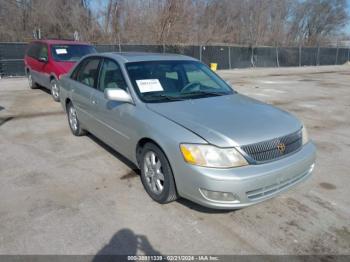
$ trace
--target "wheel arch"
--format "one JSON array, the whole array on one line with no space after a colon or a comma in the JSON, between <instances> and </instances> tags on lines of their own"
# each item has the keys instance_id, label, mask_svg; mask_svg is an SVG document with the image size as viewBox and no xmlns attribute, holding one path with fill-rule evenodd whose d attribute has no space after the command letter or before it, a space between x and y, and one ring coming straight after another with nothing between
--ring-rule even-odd
<instances>
[{"instance_id":1,"label":"wheel arch","mask_svg":"<svg viewBox=\"0 0 350 262\"><path fill-rule=\"evenodd\" d=\"M55 74L51 73L49 77L50 82L53 80L58 80L58 79Z\"/></svg>"},{"instance_id":2,"label":"wheel arch","mask_svg":"<svg viewBox=\"0 0 350 262\"><path fill-rule=\"evenodd\" d=\"M136 146L136 160L139 167L140 165L140 158L142 151L142 150L146 143L152 143L159 147L165 155L166 156L165 152L164 151L160 145L154 140L148 137L142 137L138 142Z\"/></svg>"},{"instance_id":3,"label":"wheel arch","mask_svg":"<svg viewBox=\"0 0 350 262\"><path fill-rule=\"evenodd\" d=\"M71 100L68 96L65 100L65 104L64 102L65 107L64 107L67 113L67 108L68 104L72 101Z\"/></svg>"},{"instance_id":4,"label":"wheel arch","mask_svg":"<svg viewBox=\"0 0 350 262\"><path fill-rule=\"evenodd\" d=\"M177 185L176 178L173 168L166 153L163 149L162 146L153 139L148 137L142 137L138 142L136 148L136 159L138 167L140 168L140 158L142 150L143 147L148 143L152 143L158 147L163 153L169 164L171 170L173 174L174 183L176 194L178 195Z\"/></svg>"}]
</instances>

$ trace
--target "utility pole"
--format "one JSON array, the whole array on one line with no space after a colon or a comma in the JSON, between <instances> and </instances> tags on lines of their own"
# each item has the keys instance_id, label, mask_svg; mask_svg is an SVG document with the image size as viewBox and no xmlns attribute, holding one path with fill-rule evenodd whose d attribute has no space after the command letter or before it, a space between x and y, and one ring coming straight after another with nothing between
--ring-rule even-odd
<instances>
[{"instance_id":1,"label":"utility pole","mask_svg":"<svg viewBox=\"0 0 350 262\"><path fill-rule=\"evenodd\" d=\"M276 59L277 67L279 68L280 67L279 60L279 56L278 45L276 45Z\"/></svg>"}]
</instances>

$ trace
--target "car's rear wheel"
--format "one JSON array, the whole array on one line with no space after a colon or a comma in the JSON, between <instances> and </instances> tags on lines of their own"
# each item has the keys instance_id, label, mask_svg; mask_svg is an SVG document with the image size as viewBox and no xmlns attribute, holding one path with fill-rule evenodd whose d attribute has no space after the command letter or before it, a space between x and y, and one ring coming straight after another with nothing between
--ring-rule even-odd
<instances>
[{"instance_id":1,"label":"car's rear wheel","mask_svg":"<svg viewBox=\"0 0 350 262\"><path fill-rule=\"evenodd\" d=\"M28 80L28 84L30 88L30 89L34 89L37 88L37 84L35 83L30 72L28 72L27 75Z\"/></svg>"},{"instance_id":2,"label":"car's rear wheel","mask_svg":"<svg viewBox=\"0 0 350 262\"><path fill-rule=\"evenodd\" d=\"M50 82L51 92L52 98L53 96L54 101L59 102L60 100L59 92L59 88L58 81L56 79L52 79Z\"/></svg>"},{"instance_id":3,"label":"car's rear wheel","mask_svg":"<svg viewBox=\"0 0 350 262\"><path fill-rule=\"evenodd\" d=\"M172 170L169 163L167 158L163 152L159 147L152 143L146 143L143 148L140 159L141 177L142 182L145 189L152 199L159 203L163 204L171 202L178 198L174 179Z\"/></svg>"},{"instance_id":4,"label":"car's rear wheel","mask_svg":"<svg viewBox=\"0 0 350 262\"><path fill-rule=\"evenodd\" d=\"M71 101L67 105L67 113L68 121L70 128L72 132L75 136L80 136L84 134L85 133L83 129L82 129L79 121L77 115L76 111Z\"/></svg>"}]
</instances>

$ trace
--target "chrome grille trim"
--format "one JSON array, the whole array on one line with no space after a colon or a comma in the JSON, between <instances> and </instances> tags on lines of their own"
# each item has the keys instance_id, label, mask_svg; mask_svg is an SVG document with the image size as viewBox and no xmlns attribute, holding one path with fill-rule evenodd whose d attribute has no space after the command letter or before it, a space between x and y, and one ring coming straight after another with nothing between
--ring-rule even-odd
<instances>
[{"instance_id":1,"label":"chrome grille trim","mask_svg":"<svg viewBox=\"0 0 350 262\"><path fill-rule=\"evenodd\" d=\"M298 150L302 147L302 131L300 130L288 135L266 141L261 142L253 144L241 146L240 148L247 157L248 155L248 160L254 160L250 162L263 163L275 160L279 158L284 157ZM281 143L285 144L285 150L282 154L277 148L277 145Z\"/></svg>"}]
</instances>

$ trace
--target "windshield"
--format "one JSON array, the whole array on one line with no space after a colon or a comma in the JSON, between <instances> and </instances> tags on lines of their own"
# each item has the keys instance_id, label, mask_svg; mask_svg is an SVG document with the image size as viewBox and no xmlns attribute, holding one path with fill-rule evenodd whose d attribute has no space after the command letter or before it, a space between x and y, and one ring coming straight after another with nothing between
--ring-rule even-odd
<instances>
[{"instance_id":1,"label":"windshield","mask_svg":"<svg viewBox=\"0 0 350 262\"><path fill-rule=\"evenodd\" d=\"M137 62L127 63L126 68L133 85L141 100L145 102L163 102L202 98L212 96L216 96L232 94L233 90L219 77L214 73L205 65L199 62L193 61L152 61L148 62Z\"/></svg>"},{"instance_id":2,"label":"windshield","mask_svg":"<svg viewBox=\"0 0 350 262\"><path fill-rule=\"evenodd\" d=\"M81 57L91 53L96 53L96 51L94 47L89 45L54 45L51 47L52 53L51 51L54 60L57 61L61 61L74 62L78 61Z\"/></svg>"}]
</instances>

